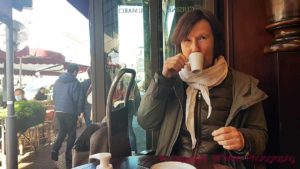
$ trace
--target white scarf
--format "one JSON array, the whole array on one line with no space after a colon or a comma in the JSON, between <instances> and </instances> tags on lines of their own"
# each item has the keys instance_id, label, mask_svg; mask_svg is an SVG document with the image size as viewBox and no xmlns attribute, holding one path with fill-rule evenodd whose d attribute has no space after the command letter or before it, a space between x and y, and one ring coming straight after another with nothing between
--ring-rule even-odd
<instances>
[{"instance_id":1,"label":"white scarf","mask_svg":"<svg viewBox=\"0 0 300 169\"><path fill-rule=\"evenodd\" d=\"M209 118L211 114L212 108L209 95L209 89L220 84L226 77L228 72L228 66L224 57L220 56L214 60L214 65L210 67L199 72L193 73L191 71L189 65L186 65L179 73L180 78L184 81L189 85L186 91L187 95L186 106L186 114L185 121L187 129L189 132L191 136L192 144L192 149L194 149L196 144L195 130L194 121L194 112L196 103L197 91L198 90L200 91L204 99L207 104L209 109L207 118Z\"/></svg>"}]
</instances>

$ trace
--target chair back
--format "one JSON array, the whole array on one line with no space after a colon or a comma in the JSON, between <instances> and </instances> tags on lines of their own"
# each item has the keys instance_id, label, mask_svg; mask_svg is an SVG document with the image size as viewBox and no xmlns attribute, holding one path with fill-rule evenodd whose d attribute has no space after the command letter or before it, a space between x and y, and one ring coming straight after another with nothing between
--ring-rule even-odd
<instances>
[{"instance_id":1,"label":"chair back","mask_svg":"<svg viewBox=\"0 0 300 169\"><path fill-rule=\"evenodd\" d=\"M106 114L108 130L108 141L109 151L112 155L113 157L120 156L130 156L131 154L131 150L129 140L128 128L129 100L130 93L134 85L135 76L136 74L135 70L126 68L122 68L118 73L114 79L110 88L108 95L106 107ZM113 102L114 95L116 91L117 87L117 86L122 78L125 74L131 74L128 86L125 95L124 99L123 97L124 102L122 106L120 106L114 107Z\"/></svg>"}]
</instances>

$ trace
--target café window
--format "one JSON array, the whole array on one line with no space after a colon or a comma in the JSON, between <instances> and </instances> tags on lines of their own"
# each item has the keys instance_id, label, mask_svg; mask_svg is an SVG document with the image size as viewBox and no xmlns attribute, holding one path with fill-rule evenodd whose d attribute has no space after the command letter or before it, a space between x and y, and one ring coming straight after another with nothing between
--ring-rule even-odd
<instances>
[{"instance_id":1,"label":"caf\u00e9 window","mask_svg":"<svg viewBox=\"0 0 300 169\"><path fill-rule=\"evenodd\" d=\"M206 8L214 12L214 0L157 0L153 1L147 0L103 0L103 6L104 32L104 45L105 67L105 89L107 95L113 79L121 68L130 68L136 70L135 87L130 99L139 102L139 98L143 98L146 91L155 71L161 71L163 61L168 57L175 55L175 50L170 41L171 36L178 19L184 12L200 8ZM150 134L142 129L137 122L137 117L134 115L131 122L132 124L134 135L130 136L132 145L137 147L137 152L151 148L151 145L155 147L155 143L150 143L154 134ZM122 98L122 92L127 86L128 82L125 77L120 83L117 88L115 99L113 105L118 105L123 102L117 99ZM158 17L152 17L153 13L156 13ZM158 41L153 41L154 37ZM156 23L155 27L152 23ZM151 5L153 3L156 5ZM148 143L146 144L146 139Z\"/></svg>"},{"instance_id":2,"label":"caf\u00e9 window","mask_svg":"<svg viewBox=\"0 0 300 169\"><path fill-rule=\"evenodd\" d=\"M130 94L129 101L135 104L130 104L129 109L132 112L129 112L129 135L132 154L145 150L146 136L145 132L138 124L136 115L137 109L141 99L145 92L145 62L144 58L145 54L144 49L145 48L144 41L144 21L143 1L141 0L119 1L114 0L110 1L104 1L103 15L104 21L104 54L106 62L105 71L105 84L106 96L113 80L121 68L130 68L136 70L136 76L133 89ZM129 83L130 76L125 75L119 82L113 96L114 96L112 102L114 108L118 108L124 106L124 95Z\"/></svg>"}]
</instances>

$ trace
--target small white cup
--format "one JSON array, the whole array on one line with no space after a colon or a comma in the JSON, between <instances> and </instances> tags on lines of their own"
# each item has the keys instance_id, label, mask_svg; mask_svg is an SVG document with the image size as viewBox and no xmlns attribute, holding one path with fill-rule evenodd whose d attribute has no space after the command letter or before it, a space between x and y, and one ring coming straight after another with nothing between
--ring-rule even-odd
<instances>
[{"instance_id":1,"label":"small white cup","mask_svg":"<svg viewBox=\"0 0 300 169\"><path fill-rule=\"evenodd\" d=\"M190 54L189 57L189 62L191 67L191 71L194 73L200 71L204 70L203 69L204 58L202 53L200 52L194 52Z\"/></svg>"}]
</instances>

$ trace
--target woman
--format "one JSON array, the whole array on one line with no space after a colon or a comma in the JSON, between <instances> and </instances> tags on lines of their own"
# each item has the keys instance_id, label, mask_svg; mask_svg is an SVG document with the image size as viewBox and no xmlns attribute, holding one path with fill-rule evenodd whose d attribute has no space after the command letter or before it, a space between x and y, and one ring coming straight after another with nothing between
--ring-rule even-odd
<instances>
[{"instance_id":1,"label":"woman","mask_svg":"<svg viewBox=\"0 0 300 169\"><path fill-rule=\"evenodd\" d=\"M34 98L36 100L42 101L43 100L47 100L47 95L45 95L46 89L43 87L39 88L39 89L37 93Z\"/></svg>"},{"instance_id":2,"label":"woman","mask_svg":"<svg viewBox=\"0 0 300 169\"><path fill-rule=\"evenodd\" d=\"M142 101L138 111L138 120L140 125L147 130L155 130L159 131L159 136L156 151L156 155L175 155L187 157L194 157L200 155L222 154L231 155L237 155L243 157L249 154L260 155L264 152L267 140L267 129L261 101L267 98L266 94L256 87L258 82L255 78L250 76L229 68L224 57L224 40L223 31L217 19L208 11L195 10L185 13L178 22L173 35L172 40L178 51L177 55L168 58L164 63L162 73L156 73ZM189 64L187 64L189 55L195 52L201 52L204 57L203 71L192 73ZM245 168L245 164L235 161L229 164L235 168Z\"/></svg>"},{"instance_id":3,"label":"woman","mask_svg":"<svg viewBox=\"0 0 300 169\"><path fill-rule=\"evenodd\" d=\"M17 88L17 90L16 88L14 92L15 100L18 101L27 101L27 99L25 97L25 91L23 89L19 88Z\"/></svg>"}]
</instances>

